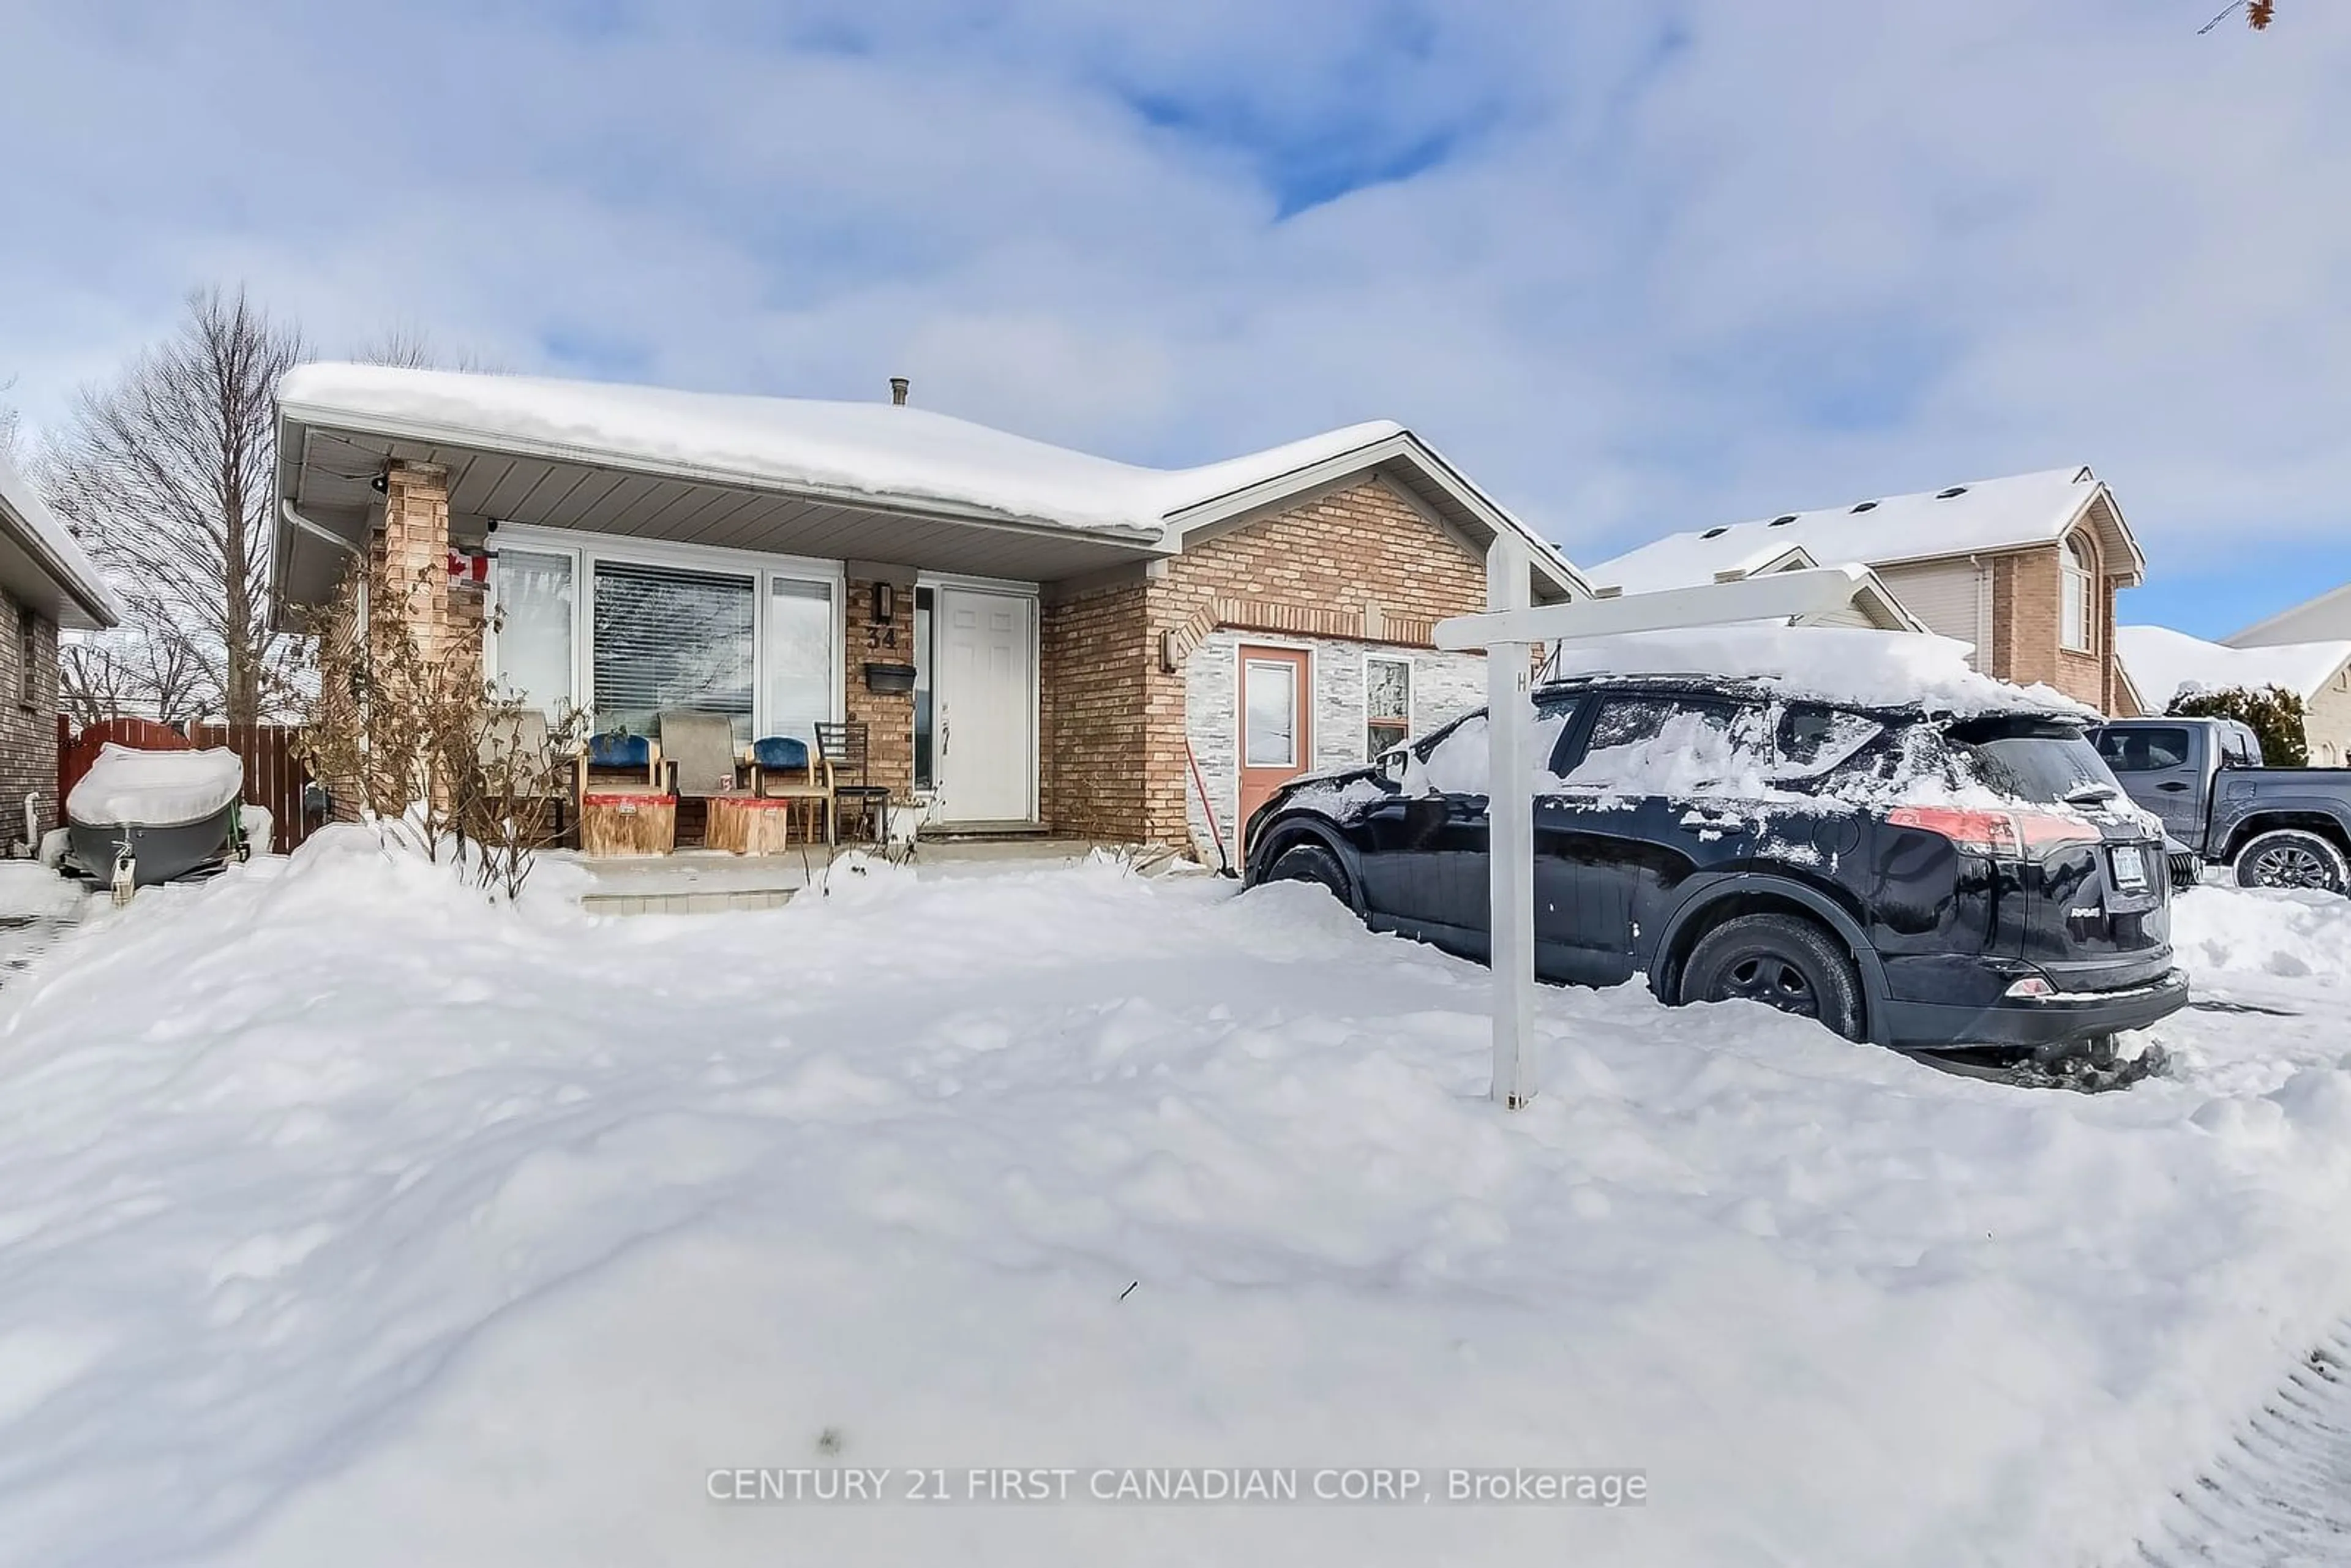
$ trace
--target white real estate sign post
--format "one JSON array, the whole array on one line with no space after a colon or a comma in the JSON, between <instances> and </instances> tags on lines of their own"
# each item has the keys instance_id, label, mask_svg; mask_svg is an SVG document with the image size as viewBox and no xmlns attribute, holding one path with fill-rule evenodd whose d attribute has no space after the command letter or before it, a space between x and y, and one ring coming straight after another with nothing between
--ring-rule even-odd
<instances>
[{"instance_id":1,"label":"white real estate sign post","mask_svg":"<svg viewBox=\"0 0 2351 1568\"><path fill-rule=\"evenodd\" d=\"M1499 536L1488 553L1488 612L1446 620L1436 627L1435 644L1446 651L1485 650L1488 661L1489 954L1493 989L1493 1071L1490 1098L1514 1110L1532 1100L1538 1082L1531 1039L1534 988L1532 651L1535 645L1616 634L1804 617L1848 605L1866 578L1865 568L1847 567L1801 570L1653 593L1533 607L1529 604L1529 559L1517 540Z\"/></svg>"}]
</instances>

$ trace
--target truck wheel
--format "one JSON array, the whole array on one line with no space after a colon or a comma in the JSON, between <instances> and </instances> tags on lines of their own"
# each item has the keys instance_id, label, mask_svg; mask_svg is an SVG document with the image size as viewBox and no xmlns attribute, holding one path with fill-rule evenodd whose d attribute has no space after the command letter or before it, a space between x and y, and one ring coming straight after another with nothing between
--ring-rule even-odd
<instances>
[{"instance_id":1,"label":"truck wheel","mask_svg":"<svg viewBox=\"0 0 2351 1568\"><path fill-rule=\"evenodd\" d=\"M2241 887L2322 891L2341 894L2351 889L2351 869L2342 850L2321 834L2300 829L2279 829L2257 834L2240 849L2231 864Z\"/></svg>"},{"instance_id":2,"label":"truck wheel","mask_svg":"<svg viewBox=\"0 0 2351 1568\"><path fill-rule=\"evenodd\" d=\"M1347 875L1336 858L1321 844L1303 842L1286 848L1273 862L1263 880L1267 882L1299 881L1322 885L1342 902L1353 908L1353 896Z\"/></svg>"},{"instance_id":3,"label":"truck wheel","mask_svg":"<svg viewBox=\"0 0 2351 1568\"><path fill-rule=\"evenodd\" d=\"M1682 1002L1753 999L1783 1011L1816 1019L1849 1040L1863 1038L1860 979L1849 956L1836 940L1812 921L1785 915L1752 915L1728 920L1700 939L1687 963L1680 988Z\"/></svg>"}]
</instances>

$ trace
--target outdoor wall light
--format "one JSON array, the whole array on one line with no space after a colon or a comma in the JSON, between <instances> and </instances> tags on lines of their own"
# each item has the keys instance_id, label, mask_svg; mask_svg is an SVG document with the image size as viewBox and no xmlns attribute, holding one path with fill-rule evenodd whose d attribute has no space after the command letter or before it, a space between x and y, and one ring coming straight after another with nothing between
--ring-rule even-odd
<instances>
[{"instance_id":1,"label":"outdoor wall light","mask_svg":"<svg viewBox=\"0 0 2351 1568\"><path fill-rule=\"evenodd\" d=\"M885 580L874 582L872 595L872 619L876 624L891 624L894 619L895 597L894 585Z\"/></svg>"}]
</instances>

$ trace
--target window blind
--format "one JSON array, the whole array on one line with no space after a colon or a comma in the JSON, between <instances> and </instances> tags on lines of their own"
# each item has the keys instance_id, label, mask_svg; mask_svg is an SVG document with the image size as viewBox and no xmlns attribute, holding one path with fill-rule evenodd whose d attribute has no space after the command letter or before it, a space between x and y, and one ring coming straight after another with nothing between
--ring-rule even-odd
<instances>
[{"instance_id":1,"label":"window blind","mask_svg":"<svg viewBox=\"0 0 2351 1568\"><path fill-rule=\"evenodd\" d=\"M753 578L600 559L594 567L593 666L596 721L600 729L627 728L631 733L656 734L660 711L676 709L726 714L734 719L738 738L749 740L754 689L756 597Z\"/></svg>"}]
</instances>

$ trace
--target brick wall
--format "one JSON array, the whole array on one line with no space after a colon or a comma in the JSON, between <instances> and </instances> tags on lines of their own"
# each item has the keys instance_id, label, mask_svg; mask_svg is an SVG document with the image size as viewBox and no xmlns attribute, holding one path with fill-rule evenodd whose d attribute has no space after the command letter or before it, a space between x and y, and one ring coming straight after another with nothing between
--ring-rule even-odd
<instances>
[{"instance_id":1,"label":"brick wall","mask_svg":"<svg viewBox=\"0 0 2351 1568\"><path fill-rule=\"evenodd\" d=\"M1484 560L1463 548L1386 482L1371 476L1196 544L1148 581L1102 590L1046 607L1043 632L1047 819L1058 831L1109 840L1177 844L1189 841L1196 812L1186 750L1186 667L1205 641L1219 628L1348 643L1427 647L1435 621L1485 607ZM1177 669L1162 669L1162 633Z\"/></svg>"},{"instance_id":2,"label":"brick wall","mask_svg":"<svg viewBox=\"0 0 2351 1568\"><path fill-rule=\"evenodd\" d=\"M2020 684L2042 683L2110 714L2121 706L2120 682L2113 653L2116 578L2106 574L2093 538L2087 542L2098 569L2093 600L2095 651L2084 652L2063 646L2061 547L2053 545L2003 554L1993 564L1992 655L1987 673Z\"/></svg>"},{"instance_id":3,"label":"brick wall","mask_svg":"<svg viewBox=\"0 0 2351 1568\"><path fill-rule=\"evenodd\" d=\"M32 615L32 660L28 668L21 652L20 631L25 606L0 590L0 849L24 840L24 800L28 793L37 796L37 826L41 832L58 825L57 726L59 708L57 683L57 627L42 615Z\"/></svg>"},{"instance_id":4,"label":"brick wall","mask_svg":"<svg viewBox=\"0 0 2351 1568\"><path fill-rule=\"evenodd\" d=\"M1110 841L1130 841L1141 838L1144 794L1143 758L1146 743L1146 690L1158 657L1149 618L1149 587L1138 583L1105 588L1043 606L1040 621L1041 722L1040 738L1041 809L1044 819L1058 832Z\"/></svg>"},{"instance_id":5,"label":"brick wall","mask_svg":"<svg viewBox=\"0 0 2351 1568\"><path fill-rule=\"evenodd\" d=\"M866 688L864 664L912 664L914 597L911 588L897 587L892 623L883 625L872 621L874 583L852 579L848 581L844 622L845 714L851 721L867 724L870 781L889 784L895 797L903 800L912 791L914 776L913 735L914 701L912 694L874 693Z\"/></svg>"}]
</instances>

